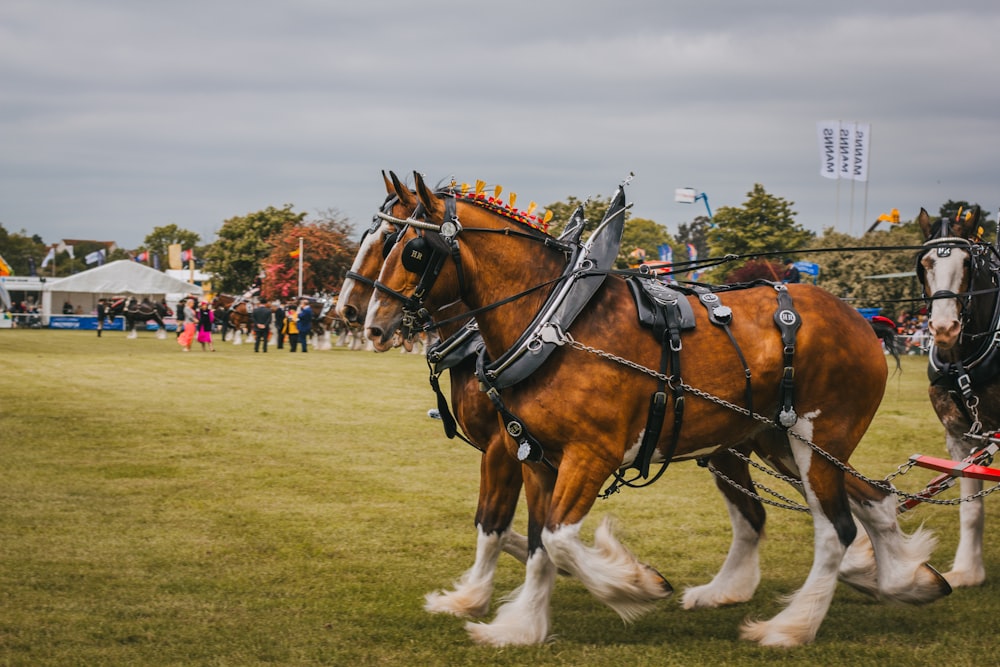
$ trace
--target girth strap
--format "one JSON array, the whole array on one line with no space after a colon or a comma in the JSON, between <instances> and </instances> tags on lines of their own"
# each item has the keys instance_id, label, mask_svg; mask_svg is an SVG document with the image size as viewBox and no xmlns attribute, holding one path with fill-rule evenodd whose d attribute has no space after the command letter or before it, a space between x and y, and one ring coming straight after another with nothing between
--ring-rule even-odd
<instances>
[{"instance_id":1,"label":"girth strap","mask_svg":"<svg viewBox=\"0 0 1000 667\"><path fill-rule=\"evenodd\" d=\"M783 346L783 373L779 388L780 407L778 417L778 424L787 429L794 425L798 418L794 409L794 368L793 363L796 344L796 334L801 324L801 319L795 309L790 295L785 284L776 284L775 288L777 292L778 308L774 316L774 321L778 327L781 334Z\"/></svg>"}]
</instances>

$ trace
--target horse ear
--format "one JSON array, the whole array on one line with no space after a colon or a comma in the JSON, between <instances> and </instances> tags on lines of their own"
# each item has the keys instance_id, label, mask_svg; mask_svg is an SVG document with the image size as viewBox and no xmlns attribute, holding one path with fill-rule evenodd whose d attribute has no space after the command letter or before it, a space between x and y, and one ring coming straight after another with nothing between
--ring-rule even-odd
<instances>
[{"instance_id":1,"label":"horse ear","mask_svg":"<svg viewBox=\"0 0 1000 667\"><path fill-rule=\"evenodd\" d=\"M443 203L438 199L430 188L425 183L423 177L420 173L415 171L414 176L417 196L429 215L427 216L438 220L443 219Z\"/></svg>"},{"instance_id":2,"label":"horse ear","mask_svg":"<svg viewBox=\"0 0 1000 667\"><path fill-rule=\"evenodd\" d=\"M930 239L932 232L932 224L929 216L927 212L924 208L921 208L920 213L917 218L918 224L923 234L925 240Z\"/></svg>"},{"instance_id":3,"label":"horse ear","mask_svg":"<svg viewBox=\"0 0 1000 667\"><path fill-rule=\"evenodd\" d=\"M382 174L384 182L386 189L386 194L391 195L395 193L393 183L387 175L385 170L382 170L381 174Z\"/></svg>"},{"instance_id":4,"label":"horse ear","mask_svg":"<svg viewBox=\"0 0 1000 667\"><path fill-rule=\"evenodd\" d=\"M981 208L977 204L968 212L970 213L962 217L958 222L961 230L961 236L964 238L972 238L978 236L978 231L980 223L981 213Z\"/></svg>"},{"instance_id":5,"label":"horse ear","mask_svg":"<svg viewBox=\"0 0 1000 667\"><path fill-rule=\"evenodd\" d=\"M401 182L394 172L389 171L393 185L393 191L403 204L412 210L416 208L417 204L417 200L413 192Z\"/></svg>"}]
</instances>

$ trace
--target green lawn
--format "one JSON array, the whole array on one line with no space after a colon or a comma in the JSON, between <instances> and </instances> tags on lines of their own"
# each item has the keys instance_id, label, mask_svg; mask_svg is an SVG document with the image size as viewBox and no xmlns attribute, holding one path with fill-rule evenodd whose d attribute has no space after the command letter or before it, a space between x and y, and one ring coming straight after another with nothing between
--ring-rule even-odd
<instances>
[{"instance_id":1,"label":"green lawn","mask_svg":"<svg viewBox=\"0 0 1000 667\"><path fill-rule=\"evenodd\" d=\"M762 555L763 582L752 603L718 610L683 611L673 598L628 627L573 580L560 579L552 600L553 641L538 647L497 649L472 645L460 619L423 612L423 594L448 585L472 563L479 453L446 437L426 412L434 403L421 356L335 350L254 354L251 345L216 344L216 353L182 352L174 340L72 331L1 330L0 340L0 665L764 665L974 665L994 663L1000 553L987 539L987 584L919 609L881 605L841 586L815 644L792 650L765 649L738 639L738 624L747 616L771 616L782 608L779 598L801 586L811 562L811 523L806 515L772 508ZM709 580L723 560L729 539L728 519L707 471L687 462L672 467L654 486L599 501L586 526L592 531L601 515L615 516L623 542L667 577L677 591ZM870 476L883 477L916 452L945 457L942 431L927 403L924 358L908 357L902 373L891 378L885 402L853 463ZM947 570L957 537L957 507L922 507L904 516L907 531L924 522L941 537L934 564ZM495 601L518 585L524 568L505 554L500 564ZM933 475L914 469L898 485L914 491ZM516 523L524 531L523 509Z\"/></svg>"}]
</instances>

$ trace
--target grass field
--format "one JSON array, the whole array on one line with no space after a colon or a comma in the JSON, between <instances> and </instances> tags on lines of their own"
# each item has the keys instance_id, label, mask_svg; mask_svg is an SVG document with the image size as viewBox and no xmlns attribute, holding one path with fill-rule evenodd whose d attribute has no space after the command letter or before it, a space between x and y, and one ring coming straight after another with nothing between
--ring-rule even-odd
<instances>
[{"instance_id":1,"label":"grass field","mask_svg":"<svg viewBox=\"0 0 1000 667\"><path fill-rule=\"evenodd\" d=\"M425 411L434 405L421 356L334 351L253 353L251 345L217 344L217 353L181 353L173 338L126 340L122 333L8 330L0 332L0 665L735 665L974 665L995 663L1000 547L987 543L987 584L921 608L882 606L841 585L815 644L792 650L768 650L738 639L738 624L747 616L769 617L781 609L779 597L801 586L811 562L811 524L804 514L771 508L762 557L763 581L752 603L718 610L683 611L673 598L628 627L573 580L560 579L553 597L553 641L537 647L496 649L472 645L460 619L423 612L423 594L449 585L472 563L479 456L471 447L448 439ZM673 466L654 486L599 501L586 526L591 532L601 515L615 516L623 542L666 576L676 590L706 582L722 563L729 541L728 519L707 471L687 462ZM883 406L853 463L870 476L883 477L916 452L944 456L942 431L927 403L924 358L909 357L890 383ZM941 537L934 564L947 570L957 537L958 509L950 507L922 507L904 516L907 531L924 522ZM498 571L496 599L519 585L523 566L504 554ZM915 469L898 486L916 491L932 474Z\"/></svg>"}]
</instances>

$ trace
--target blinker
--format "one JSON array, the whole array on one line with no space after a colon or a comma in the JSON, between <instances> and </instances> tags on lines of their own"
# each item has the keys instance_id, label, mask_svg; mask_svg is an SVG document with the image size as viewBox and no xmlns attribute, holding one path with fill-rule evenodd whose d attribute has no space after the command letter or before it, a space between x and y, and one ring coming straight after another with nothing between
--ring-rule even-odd
<instances>
[{"instance_id":1,"label":"blinker","mask_svg":"<svg viewBox=\"0 0 1000 667\"><path fill-rule=\"evenodd\" d=\"M430 251L426 238L421 236L412 239L404 246L401 261L404 268L408 271L418 274L422 274L427 265Z\"/></svg>"}]
</instances>

